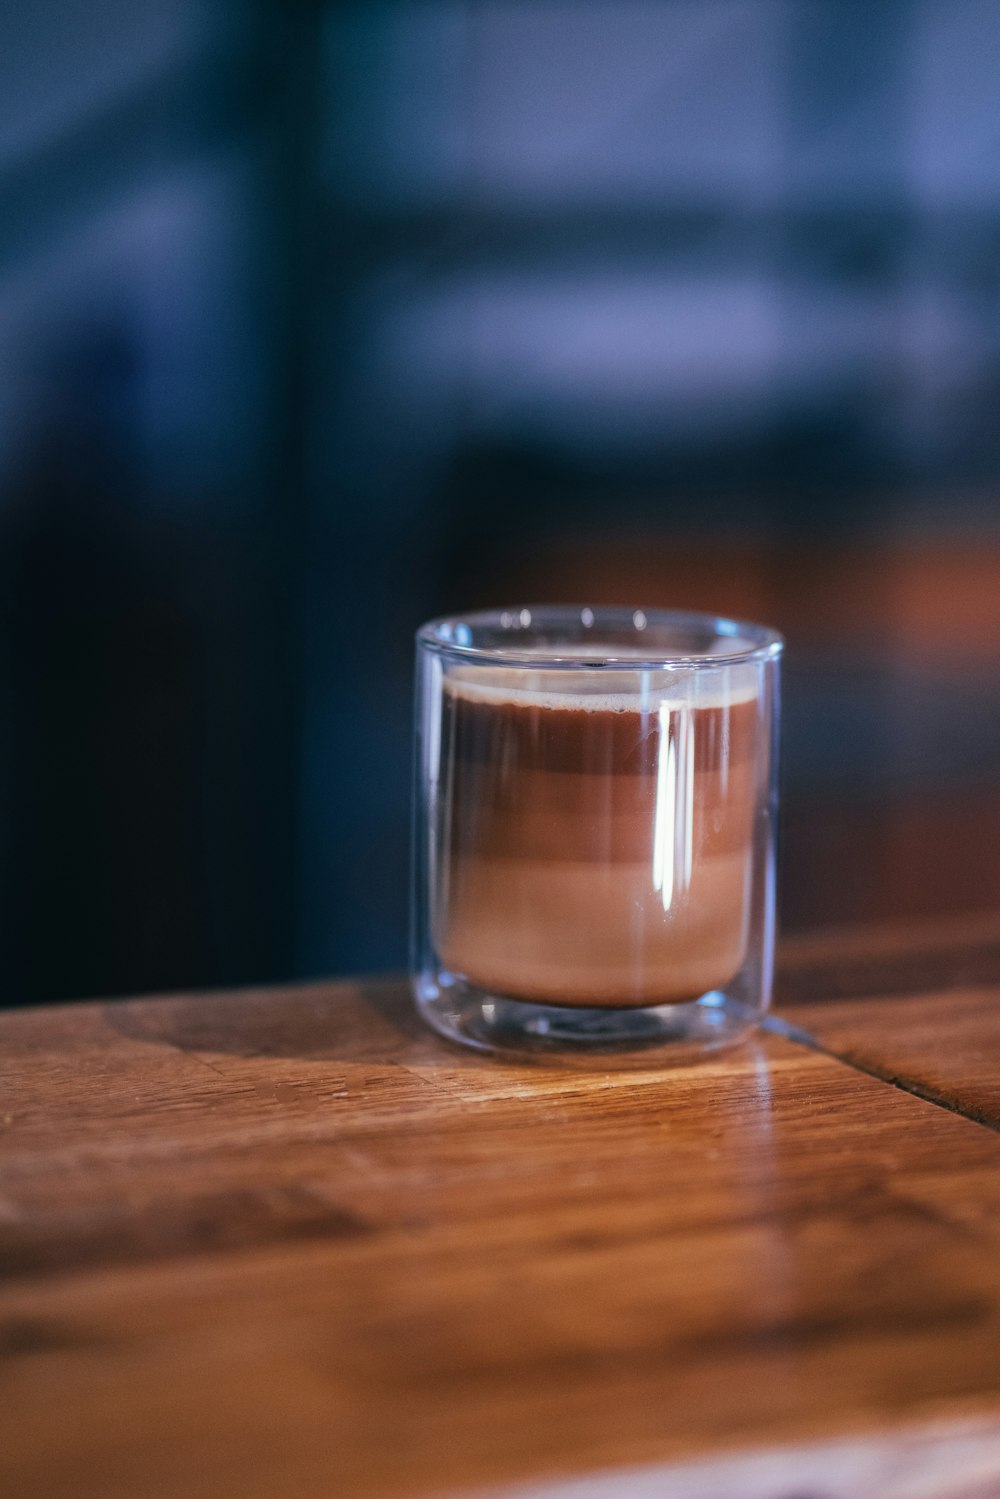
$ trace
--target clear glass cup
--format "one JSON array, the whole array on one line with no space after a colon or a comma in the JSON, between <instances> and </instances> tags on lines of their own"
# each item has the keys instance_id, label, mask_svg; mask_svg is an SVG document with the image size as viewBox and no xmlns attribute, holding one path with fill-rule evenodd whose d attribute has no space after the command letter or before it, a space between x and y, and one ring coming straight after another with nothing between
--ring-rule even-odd
<instances>
[{"instance_id":1,"label":"clear glass cup","mask_svg":"<svg viewBox=\"0 0 1000 1499\"><path fill-rule=\"evenodd\" d=\"M781 636L766 627L696 614L636 609L546 606L477 613L429 622L417 634L416 757L413 987L418 1008L431 1027L454 1042L497 1053L604 1065L686 1060L746 1036L769 1004L774 936L774 847Z\"/></svg>"}]
</instances>

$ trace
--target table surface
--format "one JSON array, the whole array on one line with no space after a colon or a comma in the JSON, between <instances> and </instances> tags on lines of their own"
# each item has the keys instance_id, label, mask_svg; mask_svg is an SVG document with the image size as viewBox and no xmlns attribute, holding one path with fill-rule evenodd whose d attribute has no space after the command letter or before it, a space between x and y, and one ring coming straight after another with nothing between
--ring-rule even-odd
<instances>
[{"instance_id":1,"label":"table surface","mask_svg":"<svg viewBox=\"0 0 1000 1499\"><path fill-rule=\"evenodd\" d=\"M375 1498L458 1494L776 1499L987 1499L1000 1487L1000 914L806 937L785 944L776 1012L752 1042L693 1067L669 1072L584 1072L503 1064L447 1048L419 1026L398 981L334 983L14 1011L0 1017L0 1491L40 1499Z\"/></svg>"}]
</instances>

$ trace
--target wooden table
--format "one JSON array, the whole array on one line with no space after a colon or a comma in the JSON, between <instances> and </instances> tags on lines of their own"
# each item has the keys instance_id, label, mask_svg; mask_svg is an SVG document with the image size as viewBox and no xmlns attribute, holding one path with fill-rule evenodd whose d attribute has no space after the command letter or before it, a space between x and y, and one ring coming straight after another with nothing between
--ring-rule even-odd
<instances>
[{"instance_id":1,"label":"wooden table","mask_svg":"<svg viewBox=\"0 0 1000 1499\"><path fill-rule=\"evenodd\" d=\"M766 1030L742 1049L677 1072L585 1073L504 1065L449 1049L417 1026L399 982L325 984L11 1012L0 1019L0 1493L26 1499L372 1499L451 1494L708 1499L996 1499L1000 1481L1000 915L798 940L786 946L778 1007Z\"/></svg>"}]
</instances>

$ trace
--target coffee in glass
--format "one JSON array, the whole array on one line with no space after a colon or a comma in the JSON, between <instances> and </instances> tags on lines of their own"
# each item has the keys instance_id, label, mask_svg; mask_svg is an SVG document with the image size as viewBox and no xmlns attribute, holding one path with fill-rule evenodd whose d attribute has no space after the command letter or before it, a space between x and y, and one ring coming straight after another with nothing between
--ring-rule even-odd
<instances>
[{"instance_id":1,"label":"coffee in glass","mask_svg":"<svg viewBox=\"0 0 1000 1499\"><path fill-rule=\"evenodd\" d=\"M431 623L418 636L418 732L415 992L429 1023L453 1039L491 1049L548 1056L683 1056L742 1036L767 1004L773 934L774 737L780 638L762 627L659 611L547 608L508 610Z\"/></svg>"}]
</instances>

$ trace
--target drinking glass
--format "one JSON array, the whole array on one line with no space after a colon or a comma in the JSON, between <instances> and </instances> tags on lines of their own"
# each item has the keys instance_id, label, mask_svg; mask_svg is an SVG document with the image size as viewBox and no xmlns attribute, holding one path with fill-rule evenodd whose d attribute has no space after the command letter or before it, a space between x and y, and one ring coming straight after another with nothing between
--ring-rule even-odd
<instances>
[{"instance_id":1,"label":"drinking glass","mask_svg":"<svg viewBox=\"0 0 1000 1499\"><path fill-rule=\"evenodd\" d=\"M636 608L531 606L433 620L417 634L413 960L413 993L424 1020L449 1040L497 1054L601 1065L685 1061L746 1036L769 1005L774 939L774 847L781 636L767 627L705 615Z\"/></svg>"}]
</instances>

